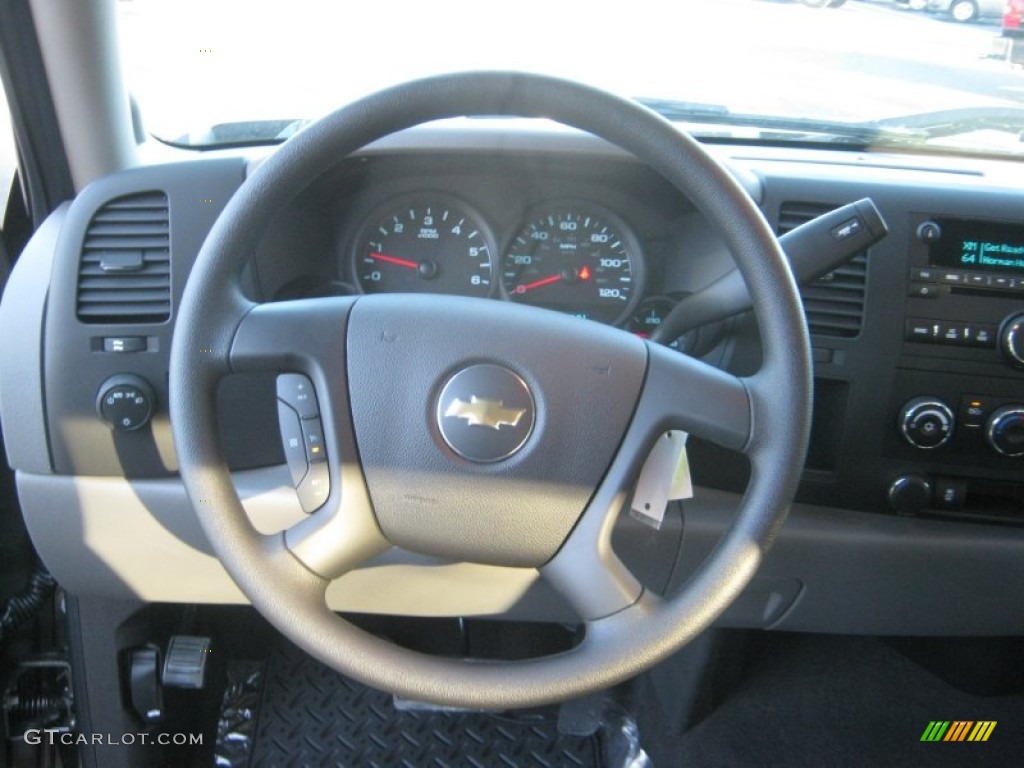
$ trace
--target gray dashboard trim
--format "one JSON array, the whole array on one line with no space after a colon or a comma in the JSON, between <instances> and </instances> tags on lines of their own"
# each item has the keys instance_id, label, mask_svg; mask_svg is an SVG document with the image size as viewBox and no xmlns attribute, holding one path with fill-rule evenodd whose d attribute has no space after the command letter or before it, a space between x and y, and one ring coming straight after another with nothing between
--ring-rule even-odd
<instances>
[{"instance_id":1,"label":"gray dashboard trim","mask_svg":"<svg viewBox=\"0 0 1024 768\"><path fill-rule=\"evenodd\" d=\"M71 203L64 203L46 219L22 253L4 291L3 301L0 305L0 415L3 425L8 463L13 467L38 474L48 474L53 470L46 440L41 438L47 434L43 383L44 315L57 242Z\"/></svg>"},{"instance_id":2,"label":"gray dashboard trim","mask_svg":"<svg viewBox=\"0 0 1024 768\"><path fill-rule=\"evenodd\" d=\"M773 547L746 593L719 619L720 626L754 626L762 615L772 629L864 635L947 636L1024 635L1024 529L1003 526L961 523L869 513L795 503ZM682 580L699 565L729 523L736 496L726 492L702 489L698 503L685 503L685 540L674 581Z\"/></svg>"},{"instance_id":3,"label":"gray dashboard trim","mask_svg":"<svg viewBox=\"0 0 1024 768\"><path fill-rule=\"evenodd\" d=\"M130 481L119 477L48 476L17 472L17 484L26 523L38 553L63 588L75 595L151 602L236 604L248 602L213 554L179 479ZM566 621L574 618L570 607L531 569L476 565L411 554L395 547L330 585L326 601L335 610L402 615L491 615L538 620ZM236 473L232 476L254 528L266 534L281 530L305 518L284 465Z\"/></svg>"},{"instance_id":4,"label":"gray dashboard trim","mask_svg":"<svg viewBox=\"0 0 1024 768\"><path fill-rule=\"evenodd\" d=\"M1024 609L1018 597L1024 590L1024 530L871 514L796 503L761 571L717 625L856 634L909 635L1012 635L1024 633ZM18 472L17 481L27 523L38 552L66 590L78 595L165 602L233 604L246 600L213 556L179 480L128 481L121 478L56 477ZM328 592L328 602L337 610L404 615L496 615L533 620L573 621L572 612L531 569L511 569L447 562L394 549L337 581ZM676 586L699 565L728 525L740 496L700 487L695 499L684 504L684 539L672 586ZM268 533L303 517L284 466L233 475L255 527Z\"/></svg>"}]
</instances>

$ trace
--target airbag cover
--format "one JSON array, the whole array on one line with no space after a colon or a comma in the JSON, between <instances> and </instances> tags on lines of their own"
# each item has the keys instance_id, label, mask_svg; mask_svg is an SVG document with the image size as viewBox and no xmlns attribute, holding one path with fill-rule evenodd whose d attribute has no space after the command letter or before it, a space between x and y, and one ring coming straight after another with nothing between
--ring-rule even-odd
<instances>
[{"instance_id":1,"label":"airbag cover","mask_svg":"<svg viewBox=\"0 0 1024 768\"><path fill-rule=\"evenodd\" d=\"M638 400L648 360L644 343L630 334L589 321L553 312L488 300L445 297L383 295L362 297L353 308L348 328L348 372L354 431L371 500L383 533L396 545L426 554L498 565L539 567L553 556L575 524L610 465ZM496 406L511 396L483 391L464 394L492 404L458 408L468 429L501 433L532 398L532 423L523 443L509 457L480 461L458 455L442 436L441 423L451 404L438 408L444 386L459 372L479 365L500 367L520 378L529 391L525 401ZM471 415L486 423L469 426Z\"/></svg>"}]
</instances>

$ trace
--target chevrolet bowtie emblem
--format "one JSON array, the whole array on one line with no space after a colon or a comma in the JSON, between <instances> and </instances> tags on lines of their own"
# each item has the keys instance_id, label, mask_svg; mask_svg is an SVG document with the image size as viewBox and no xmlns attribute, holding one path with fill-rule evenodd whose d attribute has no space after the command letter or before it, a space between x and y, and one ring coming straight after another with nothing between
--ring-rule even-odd
<instances>
[{"instance_id":1,"label":"chevrolet bowtie emblem","mask_svg":"<svg viewBox=\"0 0 1024 768\"><path fill-rule=\"evenodd\" d=\"M502 400L490 400L472 396L468 403L459 398L455 398L445 411L444 416L463 419L471 426L485 426L497 430L504 425L515 427L526 412L526 409L504 408Z\"/></svg>"}]
</instances>

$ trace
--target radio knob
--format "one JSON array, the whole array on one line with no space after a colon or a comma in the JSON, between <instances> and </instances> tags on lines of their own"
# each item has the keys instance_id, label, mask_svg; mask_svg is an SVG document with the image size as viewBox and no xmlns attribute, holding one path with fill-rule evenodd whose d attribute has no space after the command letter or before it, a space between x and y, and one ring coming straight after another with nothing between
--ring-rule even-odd
<instances>
[{"instance_id":1,"label":"radio knob","mask_svg":"<svg viewBox=\"0 0 1024 768\"><path fill-rule=\"evenodd\" d=\"M1004 320L1000 329L1000 347L1008 362L1015 367L1024 367L1024 313L1018 313L1008 317Z\"/></svg>"},{"instance_id":2,"label":"radio knob","mask_svg":"<svg viewBox=\"0 0 1024 768\"><path fill-rule=\"evenodd\" d=\"M1024 457L1024 405L1008 405L999 408L993 412L988 421L986 432L986 438L989 444L996 452L1009 457Z\"/></svg>"},{"instance_id":3,"label":"radio knob","mask_svg":"<svg viewBox=\"0 0 1024 768\"><path fill-rule=\"evenodd\" d=\"M920 449L934 449L946 443L953 435L954 417L950 408L940 400L930 397L918 397L907 402L900 411L898 425L901 435L911 445Z\"/></svg>"},{"instance_id":4,"label":"radio knob","mask_svg":"<svg viewBox=\"0 0 1024 768\"><path fill-rule=\"evenodd\" d=\"M916 233L919 240L924 243L928 244L936 242L942 238L942 231L941 227L937 222L929 220L924 222L918 226Z\"/></svg>"}]
</instances>

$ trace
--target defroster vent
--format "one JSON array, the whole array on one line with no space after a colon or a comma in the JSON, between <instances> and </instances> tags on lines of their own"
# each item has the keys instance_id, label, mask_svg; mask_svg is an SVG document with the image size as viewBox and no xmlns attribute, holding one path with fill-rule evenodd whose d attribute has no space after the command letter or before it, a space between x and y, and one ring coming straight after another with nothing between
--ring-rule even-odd
<instances>
[{"instance_id":1,"label":"defroster vent","mask_svg":"<svg viewBox=\"0 0 1024 768\"><path fill-rule=\"evenodd\" d=\"M153 191L117 198L106 203L95 213L85 233L78 278L77 315L82 322L120 324L163 322L170 318L171 300L169 220L168 198L163 192Z\"/></svg>"},{"instance_id":2,"label":"defroster vent","mask_svg":"<svg viewBox=\"0 0 1024 768\"><path fill-rule=\"evenodd\" d=\"M813 282L800 288L810 333L814 335L851 338L858 336L862 328L867 279L868 259L866 251L862 251L843 265ZM780 209L778 231L781 235L810 220L839 206L799 202L785 202Z\"/></svg>"}]
</instances>

